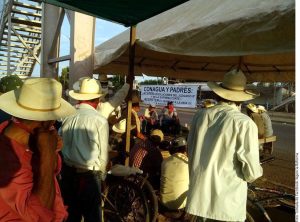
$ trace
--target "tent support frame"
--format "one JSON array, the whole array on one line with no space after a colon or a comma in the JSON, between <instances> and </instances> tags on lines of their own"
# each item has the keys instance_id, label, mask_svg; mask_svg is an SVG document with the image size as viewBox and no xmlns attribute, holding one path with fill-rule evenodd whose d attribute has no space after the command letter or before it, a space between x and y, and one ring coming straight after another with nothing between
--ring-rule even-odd
<instances>
[{"instance_id":1,"label":"tent support frame","mask_svg":"<svg viewBox=\"0 0 300 222\"><path fill-rule=\"evenodd\" d=\"M132 110L132 92L134 76L134 68L135 52L136 32L136 26L131 26L130 29L130 34L129 53L129 66L128 70L127 83L130 84L130 88L128 94L128 102L127 107L128 109L126 127L126 153L129 153L130 151L130 141L131 135L130 137L131 131L131 120L132 114L131 116ZM129 166L129 159L130 158L126 157L125 164L127 166Z\"/></svg>"}]
</instances>

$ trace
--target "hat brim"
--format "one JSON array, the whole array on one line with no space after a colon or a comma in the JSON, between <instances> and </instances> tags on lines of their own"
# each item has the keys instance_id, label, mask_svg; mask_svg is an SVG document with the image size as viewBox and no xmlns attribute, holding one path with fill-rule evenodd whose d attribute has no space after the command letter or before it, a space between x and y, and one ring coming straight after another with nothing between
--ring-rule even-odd
<instances>
[{"instance_id":1,"label":"hat brim","mask_svg":"<svg viewBox=\"0 0 300 222\"><path fill-rule=\"evenodd\" d=\"M99 98L106 95L108 93L105 91L102 92L104 93L93 94L89 94L77 93L73 90L70 90L69 92L69 96L74 99L77 100L91 100L97 98Z\"/></svg>"},{"instance_id":2,"label":"hat brim","mask_svg":"<svg viewBox=\"0 0 300 222\"><path fill-rule=\"evenodd\" d=\"M208 82L207 84L210 89L219 96L225 99L231 101L235 101L237 102L242 101L246 101L251 100L259 96L257 94L245 91L237 91L226 89L222 87L218 84L214 82Z\"/></svg>"},{"instance_id":3,"label":"hat brim","mask_svg":"<svg viewBox=\"0 0 300 222\"><path fill-rule=\"evenodd\" d=\"M114 132L122 134L125 133L126 129L122 130L124 129L121 129L117 128L114 124L112 128L112 129ZM134 124L132 127L131 125L131 130L135 129L136 127Z\"/></svg>"},{"instance_id":4,"label":"hat brim","mask_svg":"<svg viewBox=\"0 0 300 222\"><path fill-rule=\"evenodd\" d=\"M248 105L246 106L247 108L248 109L255 113L258 113L258 109L255 107L249 107Z\"/></svg>"},{"instance_id":5,"label":"hat brim","mask_svg":"<svg viewBox=\"0 0 300 222\"><path fill-rule=\"evenodd\" d=\"M55 120L62 118L64 118L68 116L76 113L76 109L73 106L63 99L61 99L61 103L60 107L54 110L48 111L44 111L31 109L27 109L21 106L17 103L16 90L15 90L8 92L0 96L0 109L13 116L16 117L28 120L42 121Z\"/></svg>"}]
</instances>

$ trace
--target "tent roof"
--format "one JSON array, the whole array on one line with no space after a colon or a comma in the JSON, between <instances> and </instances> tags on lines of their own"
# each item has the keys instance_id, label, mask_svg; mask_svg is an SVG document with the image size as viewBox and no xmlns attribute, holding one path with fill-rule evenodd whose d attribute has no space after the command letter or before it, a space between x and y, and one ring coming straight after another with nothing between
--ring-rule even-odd
<instances>
[{"instance_id":1,"label":"tent roof","mask_svg":"<svg viewBox=\"0 0 300 222\"><path fill-rule=\"evenodd\" d=\"M240 67L251 81L295 81L295 2L291 0L275 0L271 1L267 0L209 0L191 0L177 7L160 14L137 25L137 41L135 57L135 74L144 74L156 76L166 76L184 79L206 80L221 81L224 73L235 67ZM126 74L128 69L128 46L129 32L128 30L96 47L95 52L95 72L103 73Z\"/></svg>"},{"instance_id":2,"label":"tent roof","mask_svg":"<svg viewBox=\"0 0 300 222\"><path fill-rule=\"evenodd\" d=\"M136 25L138 23L176 6L189 0L142 0L144 1L136 0L42 0L43 2L65 8L75 11L81 12L96 17L110 21L119 23L128 26Z\"/></svg>"}]
</instances>

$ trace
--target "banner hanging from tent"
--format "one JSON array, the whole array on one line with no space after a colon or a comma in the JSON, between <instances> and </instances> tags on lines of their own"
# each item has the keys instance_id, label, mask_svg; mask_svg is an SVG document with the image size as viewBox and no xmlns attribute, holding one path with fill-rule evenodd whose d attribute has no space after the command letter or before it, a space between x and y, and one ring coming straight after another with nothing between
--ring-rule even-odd
<instances>
[{"instance_id":1,"label":"banner hanging from tent","mask_svg":"<svg viewBox=\"0 0 300 222\"><path fill-rule=\"evenodd\" d=\"M142 85L141 88L141 98L145 104L149 104L153 103L157 105L167 105L168 101L172 101L175 107L182 107L195 108L196 106L196 101L197 95L198 85Z\"/></svg>"}]
</instances>

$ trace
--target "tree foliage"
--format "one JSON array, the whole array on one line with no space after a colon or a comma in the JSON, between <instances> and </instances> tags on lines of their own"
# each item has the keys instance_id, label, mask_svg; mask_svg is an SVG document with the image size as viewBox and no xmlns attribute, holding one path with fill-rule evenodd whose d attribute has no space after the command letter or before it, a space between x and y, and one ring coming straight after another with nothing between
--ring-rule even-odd
<instances>
[{"instance_id":1,"label":"tree foliage","mask_svg":"<svg viewBox=\"0 0 300 222\"><path fill-rule=\"evenodd\" d=\"M140 85L159 85L163 84L163 82L161 78L157 79L151 80L146 80L142 82L140 82Z\"/></svg>"},{"instance_id":2,"label":"tree foliage","mask_svg":"<svg viewBox=\"0 0 300 222\"><path fill-rule=\"evenodd\" d=\"M69 84L69 67L64 67L66 68L63 68L60 76L59 77L59 82L62 84L63 88L63 89L67 89Z\"/></svg>"},{"instance_id":3,"label":"tree foliage","mask_svg":"<svg viewBox=\"0 0 300 222\"><path fill-rule=\"evenodd\" d=\"M124 84L125 82L125 78L122 76L118 75L114 75L114 76L110 78L110 80L115 88L115 90L117 90L121 88Z\"/></svg>"}]
</instances>

